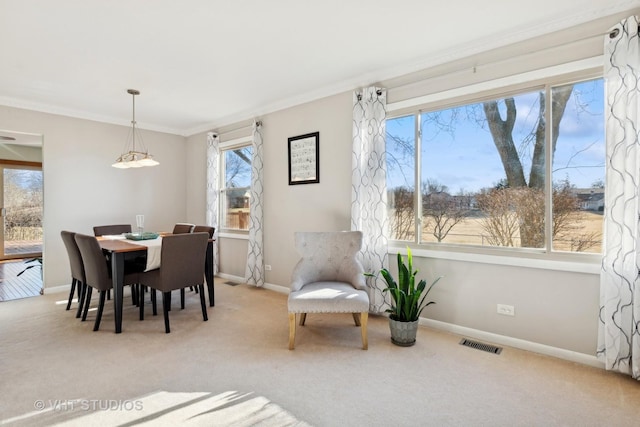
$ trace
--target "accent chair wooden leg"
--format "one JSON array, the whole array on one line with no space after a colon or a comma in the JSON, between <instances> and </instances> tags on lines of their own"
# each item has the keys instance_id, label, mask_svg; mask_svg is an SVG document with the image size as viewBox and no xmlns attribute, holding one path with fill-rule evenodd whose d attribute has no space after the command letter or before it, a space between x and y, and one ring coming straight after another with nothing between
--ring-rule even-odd
<instances>
[{"instance_id":1,"label":"accent chair wooden leg","mask_svg":"<svg viewBox=\"0 0 640 427\"><path fill-rule=\"evenodd\" d=\"M293 350L294 348L295 339L296 323L296 314L294 313L289 312L289 344L289 350Z\"/></svg>"},{"instance_id":2,"label":"accent chair wooden leg","mask_svg":"<svg viewBox=\"0 0 640 427\"><path fill-rule=\"evenodd\" d=\"M356 326L361 326L360 317L360 313L352 313L354 321Z\"/></svg>"},{"instance_id":3,"label":"accent chair wooden leg","mask_svg":"<svg viewBox=\"0 0 640 427\"><path fill-rule=\"evenodd\" d=\"M368 312L363 312L360 314L361 330L362 342L363 346L363 350L367 350L368 348L367 324L368 320Z\"/></svg>"},{"instance_id":4,"label":"accent chair wooden leg","mask_svg":"<svg viewBox=\"0 0 640 427\"><path fill-rule=\"evenodd\" d=\"M301 313L300 316L300 320L299 322L300 326L304 326L305 325L306 317L307 313Z\"/></svg>"}]
</instances>

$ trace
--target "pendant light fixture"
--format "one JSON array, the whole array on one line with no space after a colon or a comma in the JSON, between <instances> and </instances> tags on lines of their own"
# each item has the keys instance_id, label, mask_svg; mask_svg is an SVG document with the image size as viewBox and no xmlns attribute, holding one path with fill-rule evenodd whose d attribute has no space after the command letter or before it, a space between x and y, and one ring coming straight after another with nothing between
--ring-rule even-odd
<instances>
[{"instance_id":1,"label":"pendant light fixture","mask_svg":"<svg viewBox=\"0 0 640 427\"><path fill-rule=\"evenodd\" d=\"M133 99L133 115L131 123L132 125L127 138L123 152L112 166L116 168L126 169L127 168L135 168L149 166L155 166L159 164L148 152L142 140L142 138L136 126L135 113L135 96L141 93L137 90L128 88L127 93L131 94Z\"/></svg>"}]
</instances>

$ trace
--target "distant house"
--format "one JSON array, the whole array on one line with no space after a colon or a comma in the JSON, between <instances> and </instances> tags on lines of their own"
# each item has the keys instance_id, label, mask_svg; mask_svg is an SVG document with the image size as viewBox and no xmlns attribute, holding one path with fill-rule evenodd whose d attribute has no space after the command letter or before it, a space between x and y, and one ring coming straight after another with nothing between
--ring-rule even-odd
<instances>
[{"instance_id":1,"label":"distant house","mask_svg":"<svg viewBox=\"0 0 640 427\"><path fill-rule=\"evenodd\" d=\"M576 195L579 200L580 210L596 211L604 211L604 189L600 188L589 188L587 189L576 189Z\"/></svg>"}]
</instances>

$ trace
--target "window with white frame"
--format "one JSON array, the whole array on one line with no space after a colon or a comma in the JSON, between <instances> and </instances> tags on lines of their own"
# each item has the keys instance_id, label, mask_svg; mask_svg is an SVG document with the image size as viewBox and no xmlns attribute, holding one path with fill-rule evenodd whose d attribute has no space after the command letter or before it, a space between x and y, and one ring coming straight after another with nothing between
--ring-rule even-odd
<instances>
[{"instance_id":1,"label":"window with white frame","mask_svg":"<svg viewBox=\"0 0 640 427\"><path fill-rule=\"evenodd\" d=\"M604 86L602 78L569 82L552 82L515 92L505 90L504 95L456 105L419 111L386 120L387 182L391 239L427 244L522 248L546 252L552 251L597 253L601 251L602 229L605 198Z\"/></svg>"},{"instance_id":2,"label":"window with white frame","mask_svg":"<svg viewBox=\"0 0 640 427\"><path fill-rule=\"evenodd\" d=\"M221 148L221 175L223 186L220 199L221 203L221 220L222 228L228 230L240 230L247 231L249 227L250 197L252 158L252 147L250 143L242 145L236 145L226 148Z\"/></svg>"}]
</instances>

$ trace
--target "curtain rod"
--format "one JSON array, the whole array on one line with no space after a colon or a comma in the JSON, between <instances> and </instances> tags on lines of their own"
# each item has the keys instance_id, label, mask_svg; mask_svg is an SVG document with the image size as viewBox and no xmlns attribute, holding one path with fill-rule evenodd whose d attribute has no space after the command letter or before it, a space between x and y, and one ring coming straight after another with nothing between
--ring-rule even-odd
<instances>
[{"instance_id":1,"label":"curtain rod","mask_svg":"<svg viewBox=\"0 0 640 427\"><path fill-rule=\"evenodd\" d=\"M513 56L499 60L485 63L477 63L473 66L469 66L452 71L444 75L433 76L426 78L428 79L449 78L455 75L465 74L470 72L474 74L478 72L478 69L490 66L496 66L502 63L513 61ZM600 32L576 39L570 40L566 42L543 48L528 51L518 57L525 57L543 52L547 50L555 49L593 39L613 34L617 29L605 32ZM399 89L414 85L419 82L412 81L412 82L402 84L395 86L388 87L387 90L392 92ZM443 63L429 68L432 68L447 64ZM527 43L528 40L522 41ZM614 37L618 34L612 36Z\"/></svg>"},{"instance_id":2,"label":"curtain rod","mask_svg":"<svg viewBox=\"0 0 640 427\"><path fill-rule=\"evenodd\" d=\"M249 128L251 128L254 126L254 122L258 127L262 127L262 122L261 120L257 120L250 124L243 126L238 127L224 132L220 132L215 130L211 131L210 132L218 136L236 132L239 131Z\"/></svg>"},{"instance_id":3,"label":"curtain rod","mask_svg":"<svg viewBox=\"0 0 640 427\"><path fill-rule=\"evenodd\" d=\"M543 52L546 50L559 48L589 40L601 37L608 36L611 38L615 38L619 33L619 29L617 28L604 32L600 32L575 39L571 40L558 44L552 46L534 50L529 51L524 55L529 55L538 53ZM508 58L506 59L484 64L479 64L471 68L475 74L477 68L482 66L498 64L504 62L514 59L512 58ZM640 35L640 24L638 28L638 32ZM530 40L524 40L520 42L526 42Z\"/></svg>"}]
</instances>

